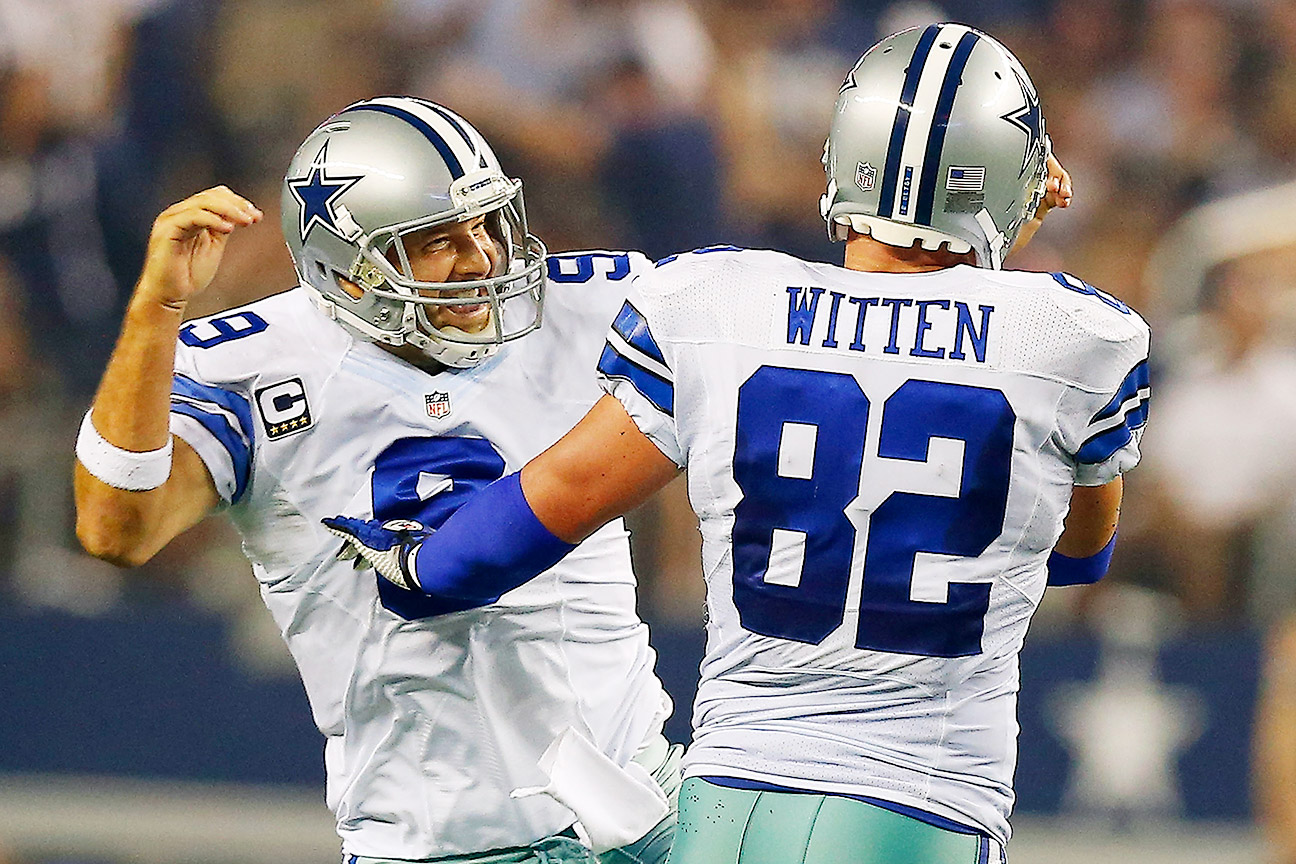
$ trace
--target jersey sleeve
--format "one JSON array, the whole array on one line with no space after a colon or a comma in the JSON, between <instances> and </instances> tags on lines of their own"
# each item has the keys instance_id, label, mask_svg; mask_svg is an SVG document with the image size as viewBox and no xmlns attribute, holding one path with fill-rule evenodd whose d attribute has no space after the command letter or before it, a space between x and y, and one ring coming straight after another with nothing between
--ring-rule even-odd
<instances>
[{"instance_id":1,"label":"jersey sleeve","mask_svg":"<svg viewBox=\"0 0 1296 864\"><path fill-rule=\"evenodd\" d=\"M222 499L227 503L238 503L246 491L251 477L254 433L251 405L246 396L235 390L201 381L190 372L181 371L174 375L171 395L170 430L193 447L205 464Z\"/></svg>"},{"instance_id":2,"label":"jersey sleeve","mask_svg":"<svg viewBox=\"0 0 1296 864\"><path fill-rule=\"evenodd\" d=\"M1094 339L1084 363L1096 373L1094 386L1074 389L1064 400L1063 438L1064 448L1075 460L1075 485L1094 486L1106 484L1135 466L1141 458L1140 443L1148 417L1151 390L1148 359L1149 334L1147 326L1137 314L1130 311L1127 330L1121 339Z\"/></svg>"},{"instance_id":3,"label":"jersey sleeve","mask_svg":"<svg viewBox=\"0 0 1296 864\"><path fill-rule=\"evenodd\" d=\"M608 331L605 345L597 365L600 386L604 391L618 399L641 431L675 464L684 467L684 458L677 434L674 413L674 372L651 328L646 312L650 307L632 285L626 299Z\"/></svg>"},{"instance_id":4,"label":"jersey sleeve","mask_svg":"<svg viewBox=\"0 0 1296 864\"><path fill-rule=\"evenodd\" d=\"M563 310L560 314L564 322L578 322L583 333L587 327L594 345L600 343L610 321L620 308L630 284L640 275L653 269L653 262L639 251L584 250L549 254L546 260L546 313L550 304L561 305ZM558 317L546 314L545 327L550 327Z\"/></svg>"}]
</instances>

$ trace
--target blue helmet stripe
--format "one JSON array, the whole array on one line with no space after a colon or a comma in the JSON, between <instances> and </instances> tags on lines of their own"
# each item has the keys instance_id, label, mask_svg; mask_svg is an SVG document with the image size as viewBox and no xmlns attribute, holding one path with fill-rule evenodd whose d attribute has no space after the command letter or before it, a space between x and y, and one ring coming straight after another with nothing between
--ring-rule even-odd
<instances>
[{"instance_id":1,"label":"blue helmet stripe","mask_svg":"<svg viewBox=\"0 0 1296 864\"><path fill-rule=\"evenodd\" d=\"M426 122L412 113L396 107L382 104L367 103L350 107L346 111L373 111L397 117L415 127L430 141L444 160L454 180L464 176L464 171L459 160L443 137Z\"/></svg>"},{"instance_id":2,"label":"blue helmet stripe","mask_svg":"<svg viewBox=\"0 0 1296 864\"><path fill-rule=\"evenodd\" d=\"M598 372L609 378L619 378L629 381L633 387L659 410L673 417L673 405L674 389L672 383L662 378L655 373L637 364L617 351L609 341L605 346L597 366Z\"/></svg>"},{"instance_id":3,"label":"blue helmet stripe","mask_svg":"<svg viewBox=\"0 0 1296 864\"><path fill-rule=\"evenodd\" d=\"M446 109L432 102L422 99L414 99L417 103L437 114L449 123L465 141L473 155L477 152L476 144L455 115Z\"/></svg>"},{"instance_id":4,"label":"blue helmet stripe","mask_svg":"<svg viewBox=\"0 0 1296 864\"><path fill-rule=\"evenodd\" d=\"M919 186L915 223L930 226L943 147L954 99L962 80L962 75L974 46L979 38L976 32L969 30L961 38L955 49L949 66L946 71L936 105L932 127L929 133Z\"/></svg>"},{"instance_id":5,"label":"blue helmet stripe","mask_svg":"<svg viewBox=\"0 0 1296 864\"><path fill-rule=\"evenodd\" d=\"M941 26L935 23L928 27L921 36L908 66L890 138L880 193L878 216L885 218L891 218L894 205L904 142L921 74Z\"/></svg>"}]
</instances>

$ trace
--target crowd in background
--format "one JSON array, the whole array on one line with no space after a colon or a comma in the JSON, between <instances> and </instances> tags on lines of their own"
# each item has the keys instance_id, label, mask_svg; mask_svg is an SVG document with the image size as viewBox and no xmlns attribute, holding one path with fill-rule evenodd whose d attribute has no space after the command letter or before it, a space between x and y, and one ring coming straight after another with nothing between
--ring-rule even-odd
<instances>
[{"instance_id":1,"label":"crowd in background","mask_svg":"<svg viewBox=\"0 0 1296 864\"><path fill-rule=\"evenodd\" d=\"M959 20L990 31L1017 53L1034 76L1056 152L1076 180L1076 206L1054 216L1012 267L1071 272L1140 309L1153 328L1154 393L1143 466L1131 475L1112 574L1099 587L1050 595L1039 626L1079 626L1124 596L1154 597L1168 622L1254 625L1277 633L1296 609L1296 202L1296 137L1296 0L949 0L940 3L869 0L0 0L0 435L0 541L10 602L85 614L167 591L229 612L253 663L286 664L227 525L211 520L139 572L116 572L75 553L67 491L75 428L108 354L155 212L197 189L223 182L258 202L269 218L235 238L218 280L192 311L201 315L289 288L295 281L277 226L278 183L294 147L317 122L352 101L383 93L410 93L446 104L472 120L495 145L508 172L524 178L530 221L552 249L637 248L654 257L715 242L783 249L809 258L838 262L816 211L824 180L819 161L834 95L845 72L865 47L890 31L935 20ZM701 587L692 517L677 488L635 518L639 570L649 615L701 620ZM1296 668L1290 635L1273 668Z\"/></svg>"}]
</instances>

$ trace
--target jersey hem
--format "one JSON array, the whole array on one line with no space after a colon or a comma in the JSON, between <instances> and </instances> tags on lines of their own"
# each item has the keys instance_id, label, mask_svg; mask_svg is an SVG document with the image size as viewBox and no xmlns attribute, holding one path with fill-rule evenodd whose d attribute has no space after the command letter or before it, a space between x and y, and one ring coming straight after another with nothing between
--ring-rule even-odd
<instances>
[{"instance_id":1,"label":"jersey hem","mask_svg":"<svg viewBox=\"0 0 1296 864\"><path fill-rule=\"evenodd\" d=\"M764 783L816 794L828 794L854 798L868 797L897 805L921 810L958 823L986 835L1002 844L1006 844L1010 833L993 829L966 813L939 802L900 793L895 790L866 785L830 783L802 778L793 778L770 773L715 764L698 762L689 765L683 772L684 779L695 778L704 779L718 776Z\"/></svg>"}]
</instances>

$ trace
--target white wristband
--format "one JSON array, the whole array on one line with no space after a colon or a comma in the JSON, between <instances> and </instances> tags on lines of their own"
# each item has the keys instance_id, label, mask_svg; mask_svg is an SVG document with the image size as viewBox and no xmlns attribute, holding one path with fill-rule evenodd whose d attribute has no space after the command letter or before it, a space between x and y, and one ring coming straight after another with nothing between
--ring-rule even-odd
<instances>
[{"instance_id":1,"label":"white wristband","mask_svg":"<svg viewBox=\"0 0 1296 864\"><path fill-rule=\"evenodd\" d=\"M167 481L171 469L173 444L170 437L162 448L144 452L129 451L115 446L102 437L91 421L91 411L87 411L81 425L76 445L76 456L89 473L107 485L127 491L145 491L157 488Z\"/></svg>"}]
</instances>

